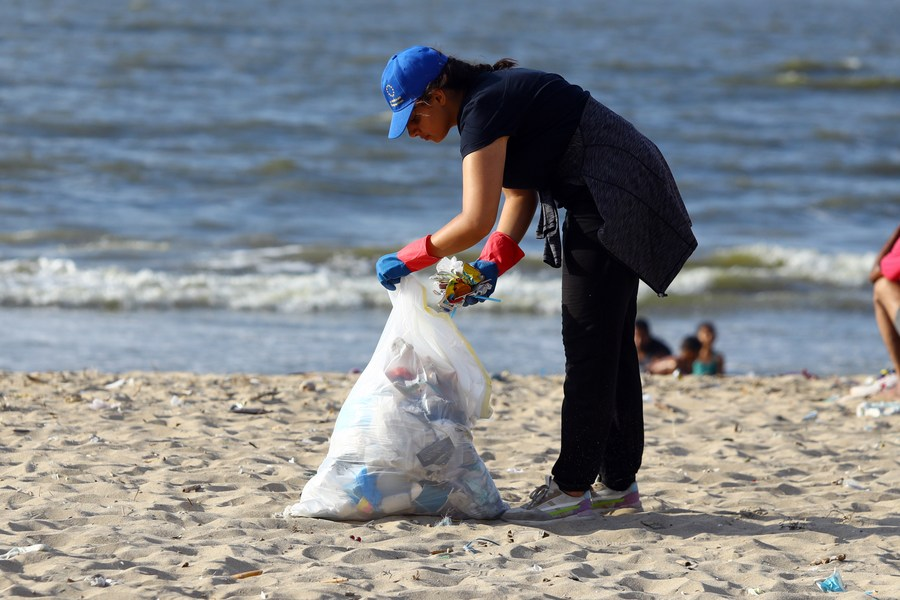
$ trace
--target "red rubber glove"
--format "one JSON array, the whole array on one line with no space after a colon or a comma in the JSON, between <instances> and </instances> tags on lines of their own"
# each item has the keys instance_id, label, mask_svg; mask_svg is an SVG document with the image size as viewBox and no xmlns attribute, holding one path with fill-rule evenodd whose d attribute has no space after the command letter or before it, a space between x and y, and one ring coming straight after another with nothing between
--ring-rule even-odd
<instances>
[{"instance_id":1,"label":"red rubber glove","mask_svg":"<svg viewBox=\"0 0 900 600\"><path fill-rule=\"evenodd\" d=\"M525 255L515 240L508 235L499 231L495 231L489 236L480 256L472 265L481 272L485 280L491 283L490 289L480 294L480 299L470 295L463 303L467 306L484 301L483 298L489 297L496 288L498 278L518 263Z\"/></svg>"}]
</instances>

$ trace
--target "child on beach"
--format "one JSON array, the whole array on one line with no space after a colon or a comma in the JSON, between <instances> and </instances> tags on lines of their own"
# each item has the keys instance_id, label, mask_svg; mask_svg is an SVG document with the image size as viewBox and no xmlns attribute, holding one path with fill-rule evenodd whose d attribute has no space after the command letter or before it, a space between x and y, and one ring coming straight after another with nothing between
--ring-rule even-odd
<instances>
[{"instance_id":1,"label":"child on beach","mask_svg":"<svg viewBox=\"0 0 900 600\"><path fill-rule=\"evenodd\" d=\"M641 377L633 338L639 279L662 296L697 245L688 215L668 165L656 146L627 121L591 97L590 93L553 73L517 68L510 58L492 64L467 63L426 46L413 46L391 57L382 74L382 92L393 114L388 138L397 138L403 133L439 144L455 126L458 130L462 167L462 210L439 230L377 260L376 273L383 286L390 290L404 277L486 240L480 256L472 265L491 286L486 295L465 297L465 306L480 302L496 289L498 278L525 256L519 246L540 204L538 237L545 240L544 261L562 271L562 334L566 360L560 451L551 473L523 507L507 511L503 518L513 520L554 519L593 510L604 511L641 506L635 477L642 461L644 434ZM559 225L558 207L566 209L564 224Z\"/></svg>"},{"instance_id":2,"label":"child on beach","mask_svg":"<svg viewBox=\"0 0 900 600\"><path fill-rule=\"evenodd\" d=\"M640 318L635 321L635 330L634 337L640 366L642 371L647 371L651 363L657 359L672 355L671 348L661 340L652 335L649 323L646 319Z\"/></svg>"},{"instance_id":3,"label":"child on beach","mask_svg":"<svg viewBox=\"0 0 900 600\"><path fill-rule=\"evenodd\" d=\"M693 365L699 355L702 345L699 339L695 336L686 336L681 343L679 354L672 355L655 360L649 365L648 369L651 374L670 374L689 375L693 373Z\"/></svg>"},{"instance_id":4,"label":"child on beach","mask_svg":"<svg viewBox=\"0 0 900 600\"><path fill-rule=\"evenodd\" d=\"M720 375L724 374L724 356L714 349L714 345L716 337L716 330L714 324L707 321L698 325L696 336L701 343L701 347L697 357L692 366L692 374L697 375Z\"/></svg>"}]
</instances>

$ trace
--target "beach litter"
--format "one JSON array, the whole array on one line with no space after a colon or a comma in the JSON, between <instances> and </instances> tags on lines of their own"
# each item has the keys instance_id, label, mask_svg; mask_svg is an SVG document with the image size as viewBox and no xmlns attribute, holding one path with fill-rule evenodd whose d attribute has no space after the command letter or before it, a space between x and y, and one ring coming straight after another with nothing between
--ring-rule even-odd
<instances>
[{"instance_id":1,"label":"beach litter","mask_svg":"<svg viewBox=\"0 0 900 600\"><path fill-rule=\"evenodd\" d=\"M112 390L122 388L126 383L130 383L134 380L128 380L121 378L104 385L105 388Z\"/></svg>"},{"instance_id":2,"label":"beach litter","mask_svg":"<svg viewBox=\"0 0 900 600\"><path fill-rule=\"evenodd\" d=\"M93 410L121 410L121 404L114 402L108 402L102 399L96 398L91 401L91 402L87 407Z\"/></svg>"},{"instance_id":3,"label":"beach litter","mask_svg":"<svg viewBox=\"0 0 900 600\"><path fill-rule=\"evenodd\" d=\"M248 407L240 403L234 403L230 408L230 412L241 414L256 415L265 414L269 412L267 409L259 407Z\"/></svg>"},{"instance_id":4,"label":"beach litter","mask_svg":"<svg viewBox=\"0 0 900 600\"><path fill-rule=\"evenodd\" d=\"M846 559L846 555L842 553L841 554L833 555L828 557L817 559L809 564L813 565L827 564L835 561L841 562Z\"/></svg>"},{"instance_id":5,"label":"beach litter","mask_svg":"<svg viewBox=\"0 0 900 600\"><path fill-rule=\"evenodd\" d=\"M862 491L868 491L868 488L862 483L851 478L843 479L843 486L846 487Z\"/></svg>"},{"instance_id":6,"label":"beach litter","mask_svg":"<svg viewBox=\"0 0 900 600\"><path fill-rule=\"evenodd\" d=\"M880 402L863 402L858 405L856 409L856 415L859 417L878 417L896 415L900 415L900 402L896 401L882 401Z\"/></svg>"},{"instance_id":7,"label":"beach litter","mask_svg":"<svg viewBox=\"0 0 900 600\"><path fill-rule=\"evenodd\" d=\"M825 579L815 582L817 587L824 592L847 592L846 588L840 574L836 568L835 568L832 575Z\"/></svg>"},{"instance_id":8,"label":"beach litter","mask_svg":"<svg viewBox=\"0 0 900 600\"><path fill-rule=\"evenodd\" d=\"M0 555L0 560L8 560L18 555L36 552L45 550L46 546L43 544L36 544L22 547L14 547L1 556Z\"/></svg>"},{"instance_id":9,"label":"beach litter","mask_svg":"<svg viewBox=\"0 0 900 600\"><path fill-rule=\"evenodd\" d=\"M481 538L479 537L465 544L463 548L465 552L475 554L479 551L474 547L476 543L482 546L487 546L488 544L492 544L496 546L500 546L500 544L492 540L485 538Z\"/></svg>"},{"instance_id":10,"label":"beach litter","mask_svg":"<svg viewBox=\"0 0 900 600\"><path fill-rule=\"evenodd\" d=\"M887 373L876 379L872 378L864 384L852 386L850 392L850 397L865 397L870 396L888 389L894 388L898 383L898 378L896 373Z\"/></svg>"},{"instance_id":11,"label":"beach litter","mask_svg":"<svg viewBox=\"0 0 900 600\"><path fill-rule=\"evenodd\" d=\"M252 571L247 571L239 573L232 575L232 578L238 580L244 579L261 575L264 572L261 570L250 570Z\"/></svg>"},{"instance_id":12,"label":"beach litter","mask_svg":"<svg viewBox=\"0 0 900 600\"><path fill-rule=\"evenodd\" d=\"M437 273L430 278L434 283L433 293L440 297L438 305L443 311L453 313L457 307L465 305L466 298L470 297L480 300L487 300L500 303L499 299L486 296L492 289L492 284L484 278L481 272L471 265L453 257L444 257L436 265Z\"/></svg>"},{"instance_id":13,"label":"beach litter","mask_svg":"<svg viewBox=\"0 0 900 600\"><path fill-rule=\"evenodd\" d=\"M110 579L101 574L97 574L97 575L85 577L85 581L89 582L90 586L95 587L108 587L119 584L120 582L116 580Z\"/></svg>"}]
</instances>

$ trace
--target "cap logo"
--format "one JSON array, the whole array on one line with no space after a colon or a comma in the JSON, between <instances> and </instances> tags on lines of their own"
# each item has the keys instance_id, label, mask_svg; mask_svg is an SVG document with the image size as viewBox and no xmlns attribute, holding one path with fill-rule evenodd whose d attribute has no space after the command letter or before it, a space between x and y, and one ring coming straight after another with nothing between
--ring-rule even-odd
<instances>
[{"instance_id":1,"label":"cap logo","mask_svg":"<svg viewBox=\"0 0 900 600\"><path fill-rule=\"evenodd\" d=\"M402 104L404 100L402 96L396 98L396 92L394 88L390 83L385 86L385 95L390 98L388 101L389 105L392 109Z\"/></svg>"}]
</instances>

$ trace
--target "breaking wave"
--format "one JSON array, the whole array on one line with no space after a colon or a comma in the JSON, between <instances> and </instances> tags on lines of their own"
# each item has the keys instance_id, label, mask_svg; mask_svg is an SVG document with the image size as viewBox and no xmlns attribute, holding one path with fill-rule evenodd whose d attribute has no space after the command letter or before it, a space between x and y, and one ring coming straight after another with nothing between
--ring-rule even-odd
<instances>
[{"instance_id":1,"label":"breaking wave","mask_svg":"<svg viewBox=\"0 0 900 600\"><path fill-rule=\"evenodd\" d=\"M350 310L390 305L389 298L374 278L372 257L353 254L340 255L326 249L289 246L232 251L209 255L177 270L146 268L129 270L119 265L100 265L62 257L19 258L0 261L0 305L10 307L49 307L122 311L203 309L297 313ZM863 307L868 301L867 275L875 254L825 253L816 250L759 245L726 248L692 259L668 290L673 305L731 303L737 298L761 304L813 303L822 306ZM502 279L496 295L502 302L490 304L492 310L546 314L560 311L559 273L530 258ZM652 291L642 285L639 301L644 302L653 297ZM416 275L429 286L428 271Z\"/></svg>"}]
</instances>

